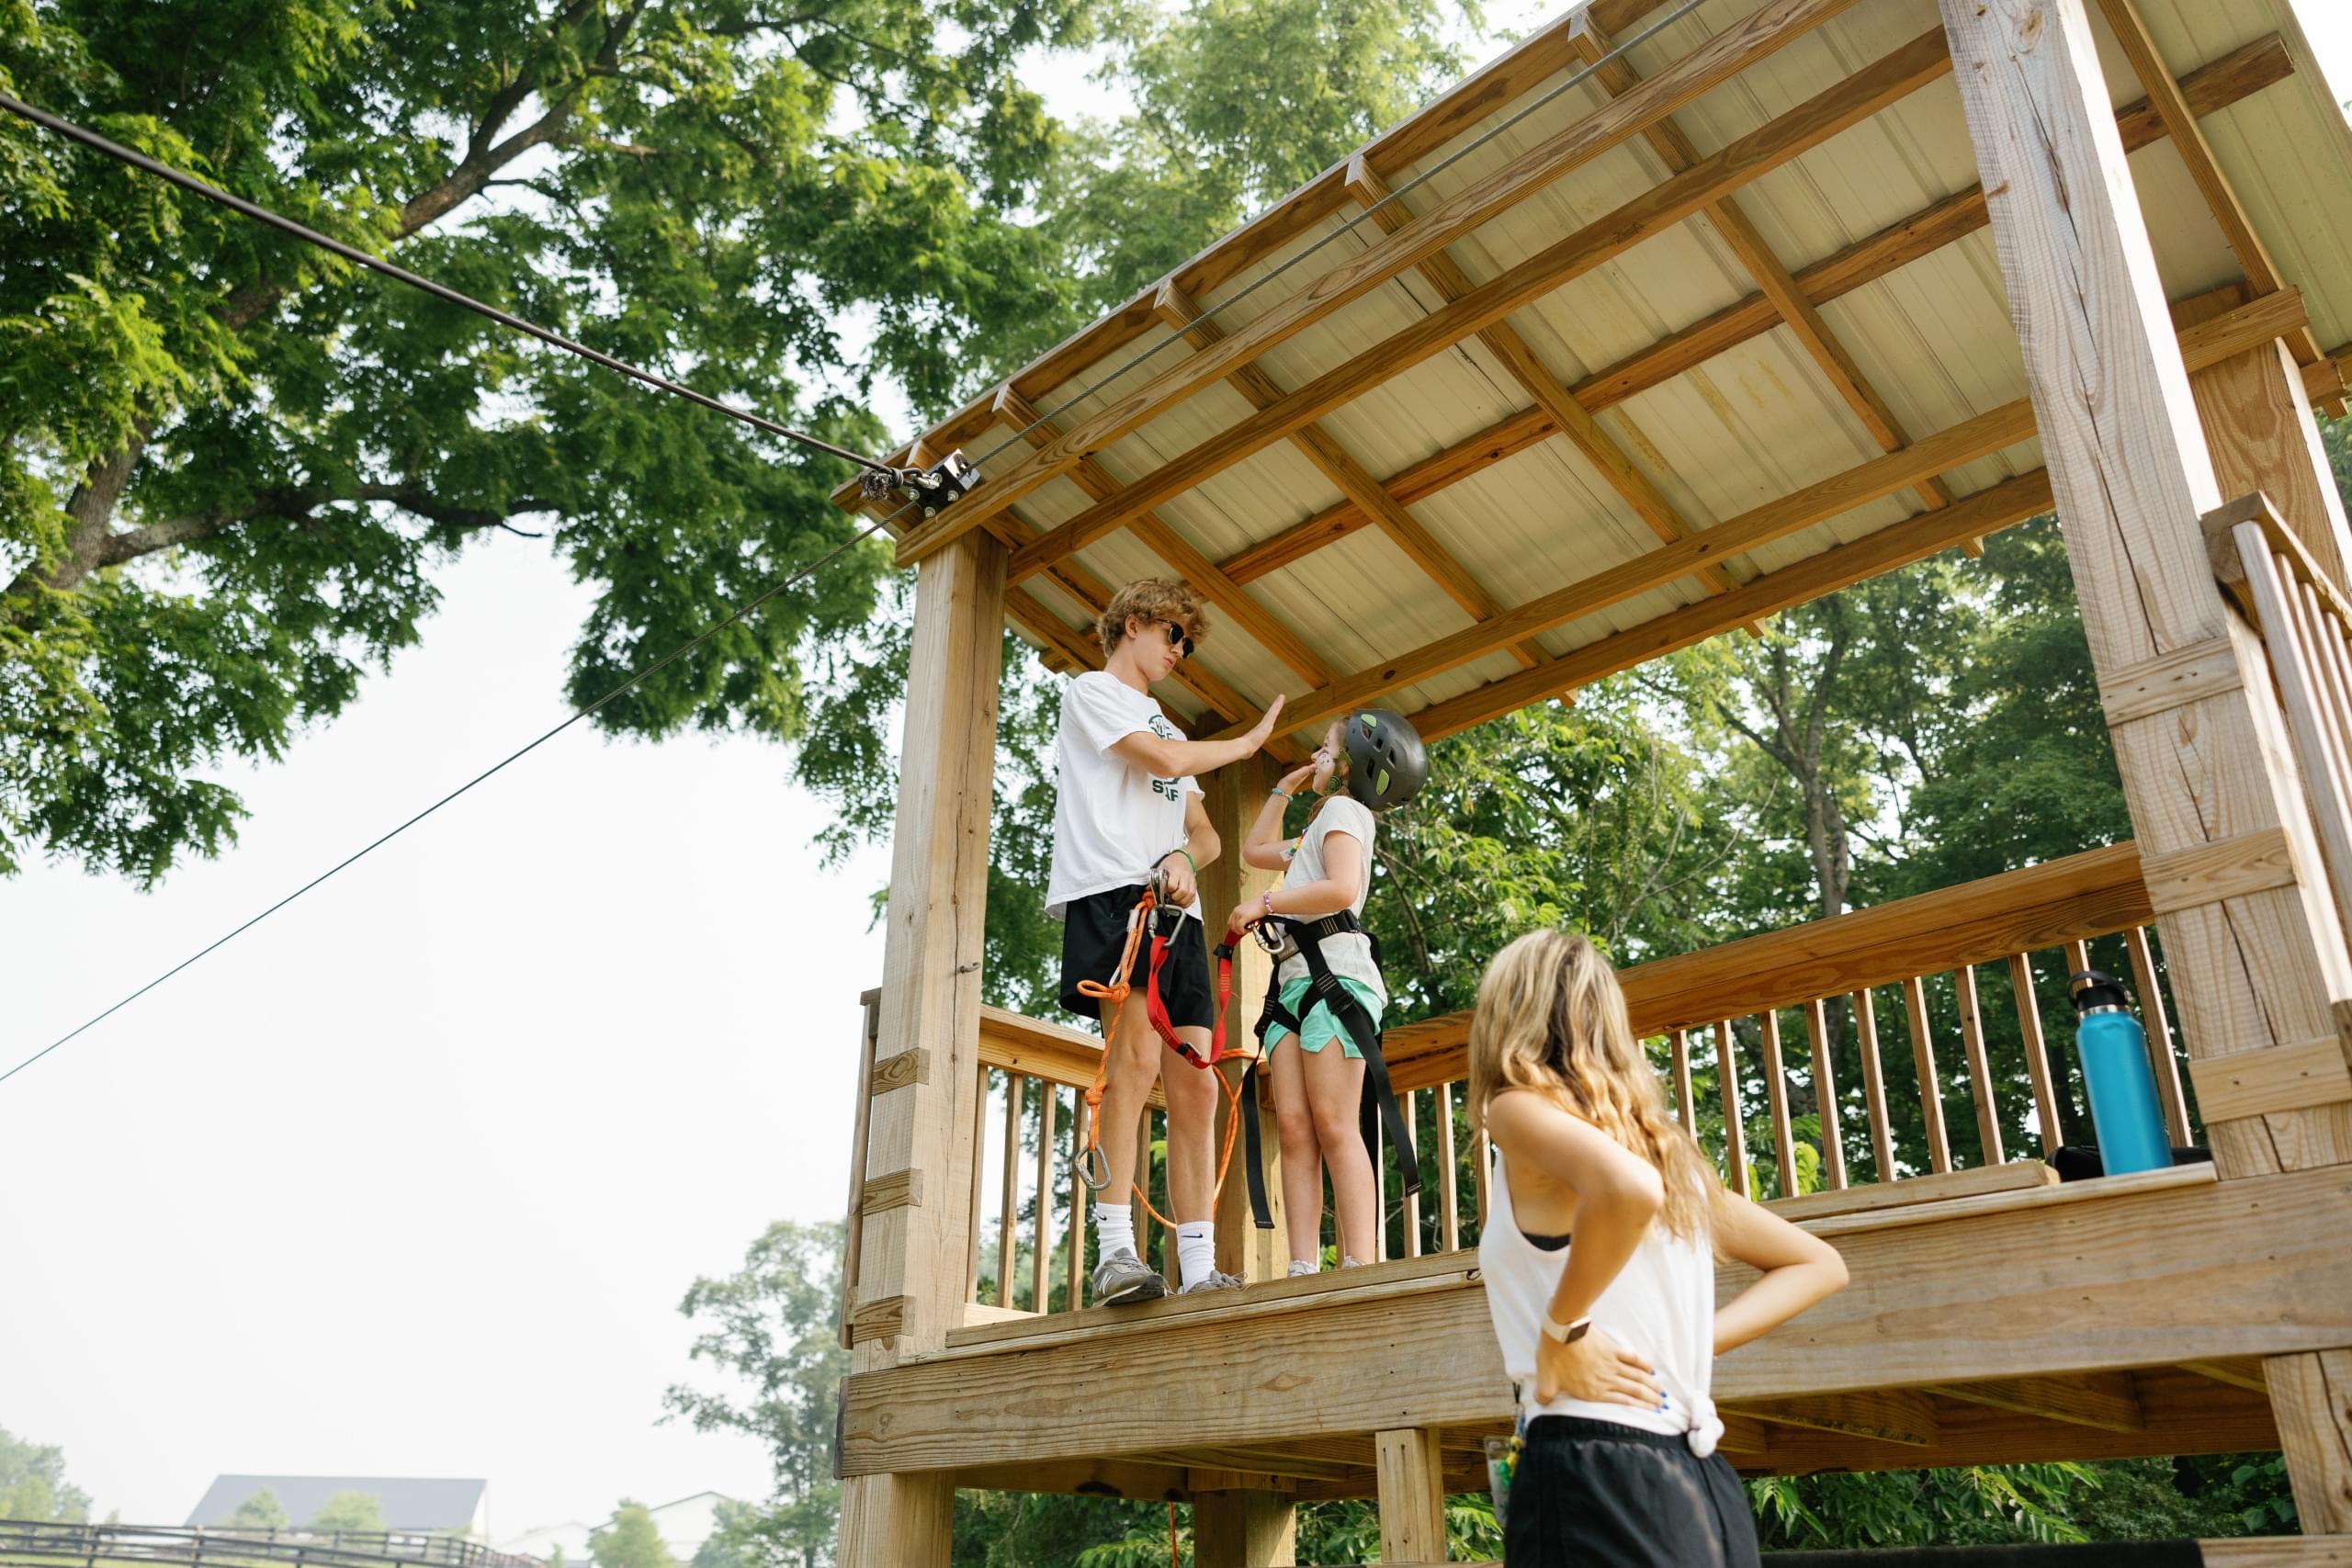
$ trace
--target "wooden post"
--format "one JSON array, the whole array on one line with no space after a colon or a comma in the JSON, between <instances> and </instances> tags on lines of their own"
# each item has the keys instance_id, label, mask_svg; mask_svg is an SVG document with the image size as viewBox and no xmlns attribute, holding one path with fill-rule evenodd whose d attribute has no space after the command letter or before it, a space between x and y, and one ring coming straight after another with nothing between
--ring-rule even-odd
<instances>
[{"instance_id":1,"label":"wooden post","mask_svg":"<svg viewBox=\"0 0 2352 1568\"><path fill-rule=\"evenodd\" d=\"M1040 1133L1038 1152L1032 1296L1032 1310L1041 1314L1049 1310L1052 1242L1053 1162L1058 1092L1052 1082L1041 1078L1038 1082L1040 1100Z\"/></svg>"},{"instance_id":2,"label":"wooden post","mask_svg":"<svg viewBox=\"0 0 2352 1568\"><path fill-rule=\"evenodd\" d=\"M1282 1494L1255 1491L1202 1491L1193 1495L1193 1568L1283 1568L1295 1563L1295 1507L1290 1499Z\"/></svg>"},{"instance_id":3,"label":"wooden post","mask_svg":"<svg viewBox=\"0 0 2352 1568\"><path fill-rule=\"evenodd\" d=\"M2150 713L2140 704L2109 718L2120 772L2167 957L2184 1039L2192 1059L2340 1038L2333 1004L2352 996L2352 971L2258 637L2226 604L2212 576L2199 520L2225 499L2171 321L2082 0L1939 0L2095 665L2104 693L2125 694L2155 661L2210 655L2236 678L2195 682L2177 707ZM2346 1482L2346 1401L2324 1356L2291 1356L2267 1376L2306 1531L2352 1531ZM2340 1106L2241 1117L2207 1125L2219 1175L2226 1179L2352 1161L2352 1117Z\"/></svg>"},{"instance_id":4,"label":"wooden post","mask_svg":"<svg viewBox=\"0 0 2352 1568\"><path fill-rule=\"evenodd\" d=\"M1218 858L1202 870L1202 912L1205 921L1216 926L1245 897L1255 897L1279 883L1281 874L1248 868L1241 862L1241 847L1278 774L1272 760L1260 755L1204 776L1204 806L1221 841ZM1249 1207L1243 1149L1237 1148L1216 1210L1216 1268L1252 1282L1286 1278L1288 1259L1279 1153L1274 1134L1270 1076L1261 1069L1258 1076L1265 1183L1273 1227L1257 1231ZM1252 1040L1272 971L1270 956L1252 940L1235 949L1233 993L1227 1021L1228 1042ZM1222 935L1221 930L1207 931L1212 946ZM1220 1106L1217 1124L1221 1137L1225 1116Z\"/></svg>"},{"instance_id":5,"label":"wooden post","mask_svg":"<svg viewBox=\"0 0 2352 1568\"><path fill-rule=\"evenodd\" d=\"M980 531L923 563L918 578L876 1055L877 1073L900 1056L921 1050L920 1069L897 1076L872 1105L866 1151L866 1184L911 1172L921 1199L851 1219L863 1227L860 1278L850 1323L855 1372L893 1366L904 1351L936 1349L961 1319L967 1284L967 1231L976 1198L974 1102L978 1097L979 976L1002 630L1003 547ZM839 1562L845 1568L945 1568L950 1556L954 1485L946 1472L852 1476L843 1482Z\"/></svg>"},{"instance_id":6,"label":"wooden post","mask_svg":"<svg viewBox=\"0 0 2352 1568\"><path fill-rule=\"evenodd\" d=\"M1009 1072L1005 1075L1006 1102L1002 1155L998 1260L997 1304L1007 1309L1016 1305L1015 1277L1018 1266L1018 1226L1017 1205L1019 1192L1020 1139L1024 1081L1021 1075Z\"/></svg>"},{"instance_id":7,"label":"wooden post","mask_svg":"<svg viewBox=\"0 0 2352 1568\"><path fill-rule=\"evenodd\" d=\"M1443 1563L1447 1555L1440 1434L1436 1428L1398 1428L1380 1431L1376 1437L1375 1461L1382 1562L1404 1564Z\"/></svg>"},{"instance_id":8,"label":"wooden post","mask_svg":"<svg viewBox=\"0 0 2352 1568\"><path fill-rule=\"evenodd\" d=\"M1913 1040L1916 1073L1932 1172L1941 1174L1952 1168L1941 1100L1941 1087L1934 1056L1930 1021L1922 977L1914 977L1905 982L1906 1014Z\"/></svg>"},{"instance_id":9,"label":"wooden post","mask_svg":"<svg viewBox=\"0 0 2352 1568\"><path fill-rule=\"evenodd\" d=\"M1458 1200L1456 1168L1456 1145L1452 1084L1438 1084L1434 1094L1438 1140L1438 1190L1441 1208L1439 1243L1441 1251L1452 1252L1459 1248Z\"/></svg>"},{"instance_id":10,"label":"wooden post","mask_svg":"<svg viewBox=\"0 0 2352 1568\"><path fill-rule=\"evenodd\" d=\"M1724 1167L1727 1186L1743 1196L1747 1195L1748 1188L1744 1124L1740 1102L1736 1047L1731 1021L1719 1020L1713 1027L1717 1049L1719 1086L1724 1122Z\"/></svg>"},{"instance_id":11,"label":"wooden post","mask_svg":"<svg viewBox=\"0 0 2352 1568\"><path fill-rule=\"evenodd\" d=\"M1873 994L1866 988L1852 993L1859 1049L1863 1070L1866 1104L1877 1180L1889 1183L1898 1179L1892 1143L1891 1129L1876 1024Z\"/></svg>"}]
</instances>

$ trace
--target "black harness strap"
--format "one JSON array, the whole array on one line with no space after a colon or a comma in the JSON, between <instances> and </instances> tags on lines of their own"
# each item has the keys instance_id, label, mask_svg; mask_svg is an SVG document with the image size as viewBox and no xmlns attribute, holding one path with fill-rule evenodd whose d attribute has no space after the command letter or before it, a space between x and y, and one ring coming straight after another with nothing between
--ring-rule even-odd
<instances>
[{"instance_id":1,"label":"black harness strap","mask_svg":"<svg viewBox=\"0 0 2352 1568\"><path fill-rule=\"evenodd\" d=\"M1252 1059L1245 1068L1236 1095L1241 1121L1244 1144L1245 1180L1254 1225L1256 1229L1271 1231L1274 1228L1264 1175L1258 1088L1261 1061ZM1230 942L1219 942L1213 952L1221 972L1220 992L1229 984L1234 950ZM1262 1025L1258 1033L1262 1043Z\"/></svg>"},{"instance_id":2,"label":"black harness strap","mask_svg":"<svg viewBox=\"0 0 2352 1568\"><path fill-rule=\"evenodd\" d=\"M1373 944L1374 964L1378 963L1377 942L1364 931L1352 911L1344 910L1310 922L1274 916L1309 971L1310 998L1296 1016L1281 1005L1281 959L1276 962L1257 1030L1261 1043L1272 1027L1280 1026L1303 1038L1303 1018L1324 1007L1345 1031L1366 1062L1367 1072L1360 1111L1360 1128L1368 1151L1377 1159L1380 1130L1397 1152L1404 1193L1418 1196L1421 1190L1420 1173L1404 1118L1384 1061L1379 1025L1329 969L1320 944L1340 934L1364 934Z\"/></svg>"}]
</instances>

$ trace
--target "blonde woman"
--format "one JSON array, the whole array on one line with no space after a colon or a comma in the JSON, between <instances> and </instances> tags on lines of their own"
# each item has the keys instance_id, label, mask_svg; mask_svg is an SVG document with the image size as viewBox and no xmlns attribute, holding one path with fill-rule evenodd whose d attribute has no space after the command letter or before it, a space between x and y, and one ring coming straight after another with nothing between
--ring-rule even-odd
<instances>
[{"instance_id":1,"label":"blonde woman","mask_svg":"<svg viewBox=\"0 0 2352 1568\"><path fill-rule=\"evenodd\" d=\"M1489 1212L1478 1251L1491 1314L1525 1427L1505 1525L1508 1567L1757 1568L1759 1551L1749 1504L1729 1463L1714 1450L1723 1429L1710 1396L1713 1358L1767 1333L1845 1286L1846 1267L1831 1247L1724 1187L1687 1131L1665 1113L1659 1080L1633 1033L1616 974L1586 938L1551 930L1521 936L1495 957L1481 983L1468 1045L1472 1107L1492 1145ZM1761 1278L1720 1310L1714 1303L1714 1256L1751 1265Z\"/></svg>"}]
</instances>

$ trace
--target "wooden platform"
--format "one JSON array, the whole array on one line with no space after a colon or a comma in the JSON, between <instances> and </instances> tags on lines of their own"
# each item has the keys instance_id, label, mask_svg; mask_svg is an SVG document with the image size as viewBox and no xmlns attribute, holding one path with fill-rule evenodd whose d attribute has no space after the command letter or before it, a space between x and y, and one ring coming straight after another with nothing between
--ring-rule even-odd
<instances>
[{"instance_id":1,"label":"wooden platform","mask_svg":"<svg viewBox=\"0 0 2352 1568\"><path fill-rule=\"evenodd\" d=\"M1716 1387L1729 1427L1724 1449L1745 1472L1776 1473L2249 1450L2278 1444L2257 1359L2352 1339L2352 1258L2324 1238L2352 1233L2352 1172L2341 1168L2219 1184L2207 1166L2051 1187L2020 1166L2031 1186L1815 1214L1802 1222L1835 1240L1852 1269L1853 1287L1784 1332L1723 1359ZM1480 1485L1479 1438L1506 1427L1511 1412L1473 1253L1460 1252L1255 1287L1244 1293L1029 1318L999 1314L949 1333L945 1346L844 1384L843 1473L952 1468L958 1484L1156 1497L1249 1486L1310 1499L1373 1494L1373 1433L1402 1427L1439 1428L1449 1488ZM1745 1283L1735 1266L1721 1278L1726 1295Z\"/></svg>"}]
</instances>

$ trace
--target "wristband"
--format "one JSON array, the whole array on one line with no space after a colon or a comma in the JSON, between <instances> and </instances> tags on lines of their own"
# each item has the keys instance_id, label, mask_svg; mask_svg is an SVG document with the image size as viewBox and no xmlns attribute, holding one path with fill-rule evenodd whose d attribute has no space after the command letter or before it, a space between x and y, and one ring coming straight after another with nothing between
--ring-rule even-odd
<instances>
[{"instance_id":1,"label":"wristband","mask_svg":"<svg viewBox=\"0 0 2352 1568\"><path fill-rule=\"evenodd\" d=\"M1564 1345L1573 1343L1584 1337L1591 1325L1589 1314L1568 1324L1560 1324L1546 1312L1542 1318L1541 1330L1545 1337Z\"/></svg>"},{"instance_id":2,"label":"wristband","mask_svg":"<svg viewBox=\"0 0 2352 1568\"><path fill-rule=\"evenodd\" d=\"M1198 874L1197 863L1187 849L1179 847L1164 853L1155 863L1155 871L1171 855L1181 854L1184 856L1196 878Z\"/></svg>"},{"instance_id":3,"label":"wristband","mask_svg":"<svg viewBox=\"0 0 2352 1568\"><path fill-rule=\"evenodd\" d=\"M1267 889L1261 894L1264 918L1271 919L1274 915L1272 901L1273 893L1272 889Z\"/></svg>"},{"instance_id":4,"label":"wristband","mask_svg":"<svg viewBox=\"0 0 2352 1568\"><path fill-rule=\"evenodd\" d=\"M1291 800L1295 798L1294 795L1276 787L1270 787L1268 792L1270 795L1277 796L1285 800Z\"/></svg>"}]
</instances>

